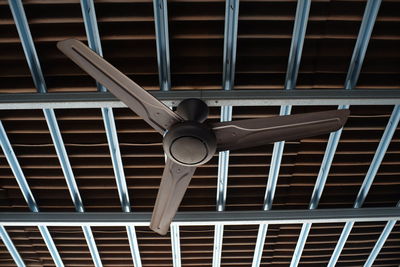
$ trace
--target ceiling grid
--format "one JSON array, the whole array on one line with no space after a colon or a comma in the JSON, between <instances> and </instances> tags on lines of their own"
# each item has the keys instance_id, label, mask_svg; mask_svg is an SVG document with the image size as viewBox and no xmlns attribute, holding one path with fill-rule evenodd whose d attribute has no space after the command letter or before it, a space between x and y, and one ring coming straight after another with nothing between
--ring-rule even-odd
<instances>
[{"instance_id":1,"label":"ceiling grid","mask_svg":"<svg viewBox=\"0 0 400 267\"><path fill-rule=\"evenodd\" d=\"M47 93L47 89L44 78L29 27L23 6L21 0L9 1L9 3L23 46L28 64L31 71L34 83L37 87L38 93ZM50 132L68 187L74 205L77 212L85 212L81 198L69 160L64 144L54 111L50 109L42 109L47 122ZM82 227L91 254L96 267L102 266L98 250L90 226ZM44 239L58 267L59 266L63 266L61 259L57 252L52 239L46 228L39 228L44 234L45 232Z\"/></svg>"},{"instance_id":2,"label":"ceiling grid","mask_svg":"<svg viewBox=\"0 0 400 267\"><path fill-rule=\"evenodd\" d=\"M385 155L391 140L395 132L400 119L400 105L396 105L391 116L389 120L386 128L367 173L367 174L360 189L355 202L353 206L355 208L361 208L364 202L380 166ZM347 222L344 227L341 235L337 243L334 251L328 264L329 267L335 266L346 242L354 225L354 222Z\"/></svg>"},{"instance_id":3,"label":"ceiling grid","mask_svg":"<svg viewBox=\"0 0 400 267\"><path fill-rule=\"evenodd\" d=\"M119 195L122 208L124 212L131 212L131 207L128 190L120 151L118 137L115 123L114 114L112 108L101 108L108 143ZM89 47L102 57L103 55L97 21L94 4L92 0L81 0L81 6ZM131 226L126 227L133 262L135 267L142 267L135 227ZM98 83L97 84L98 91L103 92L108 91L105 87Z\"/></svg>"},{"instance_id":4,"label":"ceiling grid","mask_svg":"<svg viewBox=\"0 0 400 267\"><path fill-rule=\"evenodd\" d=\"M223 61L223 66L222 89L228 91L233 90L234 88L235 71L236 61L237 35L239 16L239 0L227 0L225 3L225 15L224 38ZM229 157L230 151L220 151L218 157L218 167L217 190L216 200L217 210L220 212L225 210L226 198L228 183ZM216 225L214 232L214 244L212 266L217 267L221 266L223 243L224 229L224 225ZM220 121L223 122L232 120L232 106L221 106L221 116Z\"/></svg>"},{"instance_id":5,"label":"ceiling grid","mask_svg":"<svg viewBox=\"0 0 400 267\"><path fill-rule=\"evenodd\" d=\"M92 0L24 0L29 20L20 30L9 13L8 2L22 5L21 1L0 0L0 31L5 33L0 39L0 49L7 52L0 56L0 115L2 131L0 162L1 243L0 266L62 266L66 265L125 266L163 266L302 266L396 266L400 263L398 212L399 205L398 158L399 87L398 16L395 11L400 6L400 1L318 1L241 1L239 14L239 1L170 1L157 1L98 0L95 7ZM160 137L99 84L95 87L92 80L55 49L56 42L68 38L87 39L91 48L102 55L98 26L100 30L105 58L170 106L176 106L184 97L204 98L211 107L209 121L232 120L232 106L235 120L276 115L281 105L281 114L325 110L338 104L343 109L351 106L351 116L344 129L330 135L313 137L298 141L283 142L232 153L222 152L196 171L168 236L160 237L147 228L164 163ZM33 212L49 211L48 224L41 224L36 232L30 213L20 213L25 224L12 226L4 221L5 210L15 216L26 209L25 201ZM55 224L49 221L56 210L66 221L75 207L82 222L97 210L103 223ZM26 62L14 24L32 44L21 45L30 60ZM319 212L329 214L331 208L339 208L333 217L317 218ZM131 223L121 222L124 212L132 213ZM45 76L49 94L34 96L35 87L47 93ZM22 233L31 233L33 249ZM354 217L339 218L361 207ZM36 217L46 220L45 213L39 212ZM180 212L197 211L193 216ZM131 205L129 193L136 199ZM264 180L269 167L267 186ZM224 90L219 90L222 77ZM75 205L71 205L68 190Z\"/></svg>"},{"instance_id":6,"label":"ceiling grid","mask_svg":"<svg viewBox=\"0 0 400 267\"><path fill-rule=\"evenodd\" d=\"M289 55L288 64L285 82L285 90L295 89L298 72L300 65L301 57L307 25L311 1L309 0L300 0L297 4L296 12L293 31L293 36ZM276 188L285 142L275 142L272 154L272 158L269 171L264 203L263 210L271 210ZM260 266L268 229L268 225L264 224L259 227L252 267L256 267ZM280 107L280 116L290 115L291 111L291 106L286 105Z\"/></svg>"},{"instance_id":7,"label":"ceiling grid","mask_svg":"<svg viewBox=\"0 0 400 267\"><path fill-rule=\"evenodd\" d=\"M0 120L0 144L14 175L23 194L24 198L28 204L29 208L32 212L39 212L39 208L33 195L26 180L25 176L22 170L8 138L5 130ZM48 229L46 226L38 226L40 232L57 267L64 266L61 258ZM10 246L11 249L14 246ZM17 251L13 251L14 253Z\"/></svg>"},{"instance_id":8,"label":"ceiling grid","mask_svg":"<svg viewBox=\"0 0 400 267\"><path fill-rule=\"evenodd\" d=\"M348 90L355 89L359 74L360 73L374 24L380 7L380 1L369 0L367 4L357 40L345 82L344 88ZM342 133L342 129L339 130L330 134L326 150L314 189L310 202L309 208L314 210L318 206L333 160ZM299 240L296 246L295 251L290 266L293 267L298 266L308 235L312 225L310 224L303 224L300 234ZM340 105L338 109L348 109L350 105Z\"/></svg>"}]
</instances>

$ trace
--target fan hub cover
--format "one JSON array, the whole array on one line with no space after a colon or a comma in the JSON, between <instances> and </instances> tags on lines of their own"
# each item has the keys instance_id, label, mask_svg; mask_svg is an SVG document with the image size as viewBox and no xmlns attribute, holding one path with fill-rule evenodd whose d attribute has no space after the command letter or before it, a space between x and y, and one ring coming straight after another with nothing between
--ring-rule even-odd
<instances>
[{"instance_id":1,"label":"fan hub cover","mask_svg":"<svg viewBox=\"0 0 400 267\"><path fill-rule=\"evenodd\" d=\"M189 166L195 166L203 164L210 160L216 151L216 139L212 130L205 125L194 121L188 121L174 125L166 134L163 140L164 152L174 161L179 164Z\"/></svg>"}]
</instances>

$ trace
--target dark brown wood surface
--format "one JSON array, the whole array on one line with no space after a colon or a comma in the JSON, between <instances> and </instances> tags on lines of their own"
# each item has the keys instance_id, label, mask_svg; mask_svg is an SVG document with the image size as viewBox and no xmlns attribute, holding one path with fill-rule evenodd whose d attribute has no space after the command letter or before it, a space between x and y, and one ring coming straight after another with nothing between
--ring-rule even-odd
<instances>
[{"instance_id":1,"label":"dark brown wood surface","mask_svg":"<svg viewBox=\"0 0 400 267\"><path fill-rule=\"evenodd\" d=\"M225 1L189 1L168 1L171 58L172 90L199 89L221 89ZM283 89L297 1L244 1L240 2L235 88ZM366 1L316 1L312 3L297 85L301 89L342 88L358 33ZM158 90L158 75L152 1L98 0L95 5L105 58L143 87L150 90ZM57 118L86 211L121 211L120 204L100 109L82 109L78 110L56 110ZM41 211L75 211L42 111L0 111L0 117ZM56 48L56 42L68 38L86 39L79 0L25 0L24 5L49 92L78 91L96 91L95 82ZM319 206L323 208L352 207L392 111L392 106L353 106L339 144ZM164 165L161 136L128 109L114 109L123 162L133 211L152 211ZM400 1L383 0L360 76L357 88L381 88L400 89ZM307 209L326 147L328 134L286 143L273 209ZM273 145L231 152L226 210L262 210ZM36 92L7 1L0 0L0 93ZM365 202L365 207L393 207L400 199L400 131L397 130ZM215 156L211 161L197 170L179 210L204 211L216 210L217 160ZM269 225L261 266L289 266L302 225ZM227 226L224 231L222 266L251 266L258 226ZM214 227L181 227L182 266L212 266ZM299 266L325 266L329 260L344 224L317 224L312 226ZM356 223L336 266L362 266L386 223ZM126 230L119 227L94 227L93 231L104 266L132 266ZM93 266L82 230L78 227L49 227L66 266ZM8 232L28 266L55 266L36 227L7 227ZM137 232L143 267L172 266L171 241L169 235L161 238L146 227L138 227ZM4 155L0 150L0 211L29 211ZM373 265L397 267L400 263L400 226L398 222ZM233 109L233 119L246 119L277 115L280 107L238 107ZM16 265L0 240L0 266L9 267ZM327 110L337 107L293 107L293 114ZM216 122L219 118L219 109L211 108L209 121Z\"/></svg>"}]
</instances>

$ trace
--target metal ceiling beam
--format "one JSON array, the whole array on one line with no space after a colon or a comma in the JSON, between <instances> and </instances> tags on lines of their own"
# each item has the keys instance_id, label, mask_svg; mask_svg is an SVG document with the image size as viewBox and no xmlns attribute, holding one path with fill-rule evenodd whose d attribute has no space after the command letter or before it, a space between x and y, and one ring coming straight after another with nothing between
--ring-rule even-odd
<instances>
[{"instance_id":1,"label":"metal ceiling beam","mask_svg":"<svg viewBox=\"0 0 400 267\"><path fill-rule=\"evenodd\" d=\"M239 10L239 0L226 0L225 11L224 37L223 65L223 90L232 90L234 87L235 69L236 61L237 39L238 20Z\"/></svg>"},{"instance_id":2,"label":"metal ceiling beam","mask_svg":"<svg viewBox=\"0 0 400 267\"><path fill-rule=\"evenodd\" d=\"M174 224L170 226L171 235L171 241L173 260L173 266L176 267L181 267L181 259L180 240L179 225Z\"/></svg>"},{"instance_id":3,"label":"metal ceiling beam","mask_svg":"<svg viewBox=\"0 0 400 267\"><path fill-rule=\"evenodd\" d=\"M200 225L255 225L263 223L274 224L295 224L308 222L317 223L336 223L353 221L362 222L369 222L395 220L400 219L400 208L396 207L388 208L357 208L335 209L324 209L282 210L256 211L190 212L178 212L173 220L172 225L188 226ZM148 226L152 216L151 212L136 212L132 213L118 212L87 212L83 213L75 212L42 212L38 213L26 212L0 212L0 225L7 226L29 226L40 225L63 226L78 226L82 225L105 226L120 226L125 225Z\"/></svg>"},{"instance_id":4,"label":"metal ceiling beam","mask_svg":"<svg viewBox=\"0 0 400 267\"><path fill-rule=\"evenodd\" d=\"M369 0L366 6L361 26L359 32L347 75L344 86L347 91L355 88L364 59L372 31L380 5L381 0ZM309 209L314 209L318 206L333 160L341 135L343 128L330 134L326 150L316 182L309 206ZM290 266L291 267L297 267L300 261L303 250L310 230L312 225L311 223L303 224ZM341 103L338 108L341 109L345 109L350 108L348 104Z\"/></svg>"},{"instance_id":5,"label":"metal ceiling beam","mask_svg":"<svg viewBox=\"0 0 400 267\"><path fill-rule=\"evenodd\" d=\"M223 76L222 87L223 91L231 91L234 87L237 41L238 18L239 10L239 0L226 0L225 7L224 41L223 62ZM225 210L227 185L228 181L229 159L229 151L220 151L219 155L217 189L216 204L218 213ZM223 239L224 227L223 225L216 225L214 231L214 237L213 254L212 267L218 267L221 265L221 260ZM232 120L232 105L221 106L221 122Z\"/></svg>"},{"instance_id":6,"label":"metal ceiling beam","mask_svg":"<svg viewBox=\"0 0 400 267\"><path fill-rule=\"evenodd\" d=\"M356 200L353 206L355 208L361 208L365 200L376 175L383 159L390 144L393 136L399 123L400 119L400 105L396 105L394 109L385 130L369 168L365 178L357 196ZM327 266L331 267L335 266L346 242L354 225L355 221L348 221L345 225L331 257Z\"/></svg>"},{"instance_id":7,"label":"metal ceiling beam","mask_svg":"<svg viewBox=\"0 0 400 267\"><path fill-rule=\"evenodd\" d=\"M229 151L223 151L219 153L218 173L217 192L216 199L217 211L224 211L225 209L226 199L227 181L228 177L229 155ZM222 122L227 121L231 121L232 119L232 107L230 106L223 106L221 109L221 120Z\"/></svg>"},{"instance_id":8,"label":"metal ceiling beam","mask_svg":"<svg viewBox=\"0 0 400 267\"><path fill-rule=\"evenodd\" d=\"M299 67L300 67L301 58L308 20L311 3L311 0L298 0L297 5L293 33L290 51L289 54L288 64L285 81L285 89L294 89L296 85Z\"/></svg>"},{"instance_id":9,"label":"metal ceiling beam","mask_svg":"<svg viewBox=\"0 0 400 267\"><path fill-rule=\"evenodd\" d=\"M155 23L156 42L158 67L159 77L160 91L169 91L171 88L170 59L169 42L168 15L167 0L153 0L153 4ZM173 267L180 267L181 265L180 245L179 234L179 227L171 226L171 240L173 263ZM167 106L172 107L172 104Z\"/></svg>"},{"instance_id":10,"label":"metal ceiling beam","mask_svg":"<svg viewBox=\"0 0 400 267\"><path fill-rule=\"evenodd\" d=\"M39 93L46 93L47 90L44 78L29 27L22 3L20 0L16 1L9 1L9 3L17 28L25 54L32 76L35 85ZM79 192L69 160L58 125L54 110L50 109L43 109L44 114L60 163L64 175L68 186L71 197L77 212L84 212L82 201ZM93 235L90 227L82 227L91 255L96 267L100 267L102 266ZM41 229L45 242L49 247L54 246L53 242L47 229ZM55 260L59 260L58 251Z\"/></svg>"},{"instance_id":11,"label":"metal ceiling beam","mask_svg":"<svg viewBox=\"0 0 400 267\"><path fill-rule=\"evenodd\" d=\"M392 220L388 221L379 238L371 252L367 260L364 265L364 267L371 267L383 246L393 229L397 222L397 220ZM395 207L400 208L400 201L399 201Z\"/></svg>"},{"instance_id":12,"label":"metal ceiling beam","mask_svg":"<svg viewBox=\"0 0 400 267\"><path fill-rule=\"evenodd\" d=\"M210 106L273 106L288 105L311 106L319 106L344 104L345 105L395 105L400 103L400 90L387 90L383 89L365 90L360 89L354 90L333 90L325 89L323 90L236 90L226 91L222 90L172 91L165 92L161 91L150 91L151 94L168 106L176 106L183 100L187 98L198 98L203 100ZM28 93L8 94L0 94L0 110L23 109L40 109L47 108L51 109L98 108L110 107L117 108L127 107L121 101L108 92L87 92L75 93L71 92L69 93L59 93L37 94Z\"/></svg>"},{"instance_id":13,"label":"metal ceiling beam","mask_svg":"<svg viewBox=\"0 0 400 267\"><path fill-rule=\"evenodd\" d=\"M85 28L86 34L88 41L88 46L99 55L103 56L98 27L97 20L94 3L93 0L81 0L80 2ZM97 88L101 91L106 91L106 89L101 85L99 85L100 88Z\"/></svg>"},{"instance_id":14,"label":"metal ceiling beam","mask_svg":"<svg viewBox=\"0 0 400 267\"><path fill-rule=\"evenodd\" d=\"M294 89L296 85L297 77L300 64L306 30L311 2L311 0L298 0L297 6L292 39L285 82L285 89L290 90ZM263 208L265 210L271 210L277 182L281 164L285 141L274 143L274 145L271 162L269 172ZM255 250L252 263L252 267L256 267L260 266L266 237L268 228L268 224L263 224L259 226ZM281 116L286 115L290 115L291 111L291 105L286 105L281 107L280 112Z\"/></svg>"},{"instance_id":15,"label":"metal ceiling beam","mask_svg":"<svg viewBox=\"0 0 400 267\"><path fill-rule=\"evenodd\" d=\"M382 0L368 0L365 9L362 21L356 43L350 63L349 69L344 87L347 89L352 89L356 86L365 56L368 46L371 35L375 24L376 18L378 14L380 6Z\"/></svg>"},{"instance_id":16,"label":"metal ceiling beam","mask_svg":"<svg viewBox=\"0 0 400 267\"><path fill-rule=\"evenodd\" d=\"M222 252L223 239L224 225L222 224L217 224L219 225L215 225L214 232L214 238L213 253L212 266L220 266L221 262Z\"/></svg>"},{"instance_id":17,"label":"metal ceiling beam","mask_svg":"<svg viewBox=\"0 0 400 267\"><path fill-rule=\"evenodd\" d=\"M0 122L0 144L12 171L15 177L23 195L27 203L30 210L35 213L39 212L39 208L33 195L31 191L21 167L11 145L5 130L1 121ZM53 260L57 267L63 267L64 265L56 247L48 230L46 226L38 226L39 230L47 246Z\"/></svg>"},{"instance_id":18,"label":"metal ceiling beam","mask_svg":"<svg viewBox=\"0 0 400 267\"><path fill-rule=\"evenodd\" d=\"M38 91L42 93L46 93L46 86L44 82L44 79L39 60L30 31L23 5L21 0L8 0L8 1L16 26L22 45L28 65L32 75L34 84Z\"/></svg>"},{"instance_id":19,"label":"metal ceiling beam","mask_svg":"<svg viewBox=\"0 0 400 267\"><path fill-rule=\"evenodd\" d=\"M330 134L328 142L322 163L318 175L311 198L309 209L315 209L318 205L320 199L326 182L336 149L340 139L342 128L338 131ZM290 266L297 266L299 262L310 230L312 225L311 223L304 223L302 227L295 249Z\"/></svg>"},{"instance_id":20,"label":"metal ceiling beam","mask_svg":"<svg viewBox=\"0 0 400 267\"><path fill-rule=\"evenodd\" d=\"M0 236L3 241L4 244L11 255L17 267L25 267L25 264L22 259L19 253L8 234L4 226L0 226Z\"/></svg>"},{"instance_id":21,"label":"metal ceiling beam","mask_svg":"<svg viewBox=\"0 0 400 267\"><path fill-rule=\"evenodd\" d=\"M220 151L218 157L219 162L218 165L217 192L216 200L217 210L218 212L222 212L225 210L227 187L228 180L229 160L229 155L230 151ZM219 267L221 263L222 250L224 227L224 225L216 225L214 231L213 257L212 264L213 267ZM232 106L222 106L221 109L221 121L228 121L232 120Z\"/></svg>"},{"instance_id":22,"label":"metal ceiling beam","mask_svg":"<svg viewBox=\"0 0 400 267\"><path fill-rule=\"evenodd\" d=\"M156 41L157 53L157 57L159 77L160 91L169 91L171 87L170 61L169 40L168 19L168 15L167 0L153 0L153 4L155 23ZM179 232L179 226L171 226L171 241L173 261L173 267L180 267L181 265L180 245ZM167 105L171 107L171 105Z\"/></svg>"},{"instance_id":23,"label":"metal ceiling beam","mask_svg":"<svg viewBox=\"0 0 400 267\"><path fill-rule=\"evenodd\" d=\"M131 212L131 208L124 170L119 145L118 137L112 108L108 107L102 107L101 109L112 162L114 172L116 180L121 205L124 212ZM94 4L93 0L81 0L81 6L88 43L89 47L102 57L103 55ZM138 243L134 226L127 226L127 233L133 262L135 267L140 267L142 266ZM107 92L107 89L101 84L97 83L98 92Z\"/></svg>"},{"instance_id":24,"label":"metal ceiling beam","mask_svg":"<svg viewBox=\"0 0 400 267\"><path fill-rule=\"evenodd\" d=\"M167 91L171 88L170 65L169 38L168 21L167 0L153 0L154 15L155 21L156 42L157 52L157 56L159 76L160 90L163 91Z\"/></svg>"},{"instance_id":25,"label":"metal ceiling beam","mask_svg":"<svg viewBox=\"0 0 400 267\"><path fill-rule=\"evenodd\" d=\"M68 189L70 193L73 203L77 212L85 212L83 204L71 165L65 147L55 114L53 109L45 109L43 110L55 148L57 154L60 162L61 167L67 183ZM92 259L96 267L100 267L103 266L100 257L93 234L89 226L82 226L82 230L84 234Z\"/></svg>"},{"instance_id":26,"label":"metal ceiling beam","mask_svg":"<svg viewBox=\"0 0 400 267\"><path fill-rule=\"evenodd\" d=\"M102 108L102 114L105 126L107 139L109 146L112 163L116 180L117 187L122 209L124 212L129 213L131 212L131 206L129 196L129 194L123 167L122 158L120 151L118 137L113 112L111 108ZM132 255L132 259L135 267L141 267L142 265L138 243L136 234L136 230L134 226L127 226L127 231L128 239L130 246L130 250Z\"/></svg>"},{"instance_id":27,"label":"metal ceiling beam","mask_svg":"<svg viewBox=\"0 0 400 267\"><path fill-rule=\"evenodd\" d=\"M44 93L47 91L42 71L30 31L25 12L21 0L9 0L9 5L17 28L28 65L32 74L33 81L39 93ZM14 153L9 142L3 127L1 127L4 132L3 134L2 132L4 145L8 154L6 156L17 179L19 185L30 208L34 212L38 212L39 209L34 199ZM48 230L45 226L39 226L39 230L57 267L64 266L60 256L56 247ZM54 114L51 110L43 109L47 122L49 123L48 119L52 119Z\"/></svg>"}]
</instances>

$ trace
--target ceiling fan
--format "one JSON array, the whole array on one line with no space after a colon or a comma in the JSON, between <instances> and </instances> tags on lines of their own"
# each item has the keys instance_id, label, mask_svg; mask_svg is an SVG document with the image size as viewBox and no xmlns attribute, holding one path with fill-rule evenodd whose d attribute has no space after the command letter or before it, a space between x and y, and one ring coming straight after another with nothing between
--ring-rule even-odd
<instances>
[{"instance_id":1,"label":"ceiling fan","mask_svg":"<svg viewBox=\"0 0 400 267\"><path fill-rule=\"evenodd\" d=\"M68 57L96 80L103 85L138 115L163 136L163 147L167 157L166 163L151 220L150 229L162 235L167 234L171 221L175 215L197 166L204 164L212 158L216 151L232 150L253 147L284 140L294 140L335 131L343 127L350 113L347 109L282 116L213 123L204 123L208 115L208 106L199 99L186 99L179 104L175 112L169 108L106 61L81 42L73 39L69 39L57 43L58 48Z\"/></svg>"}]
</instances>

